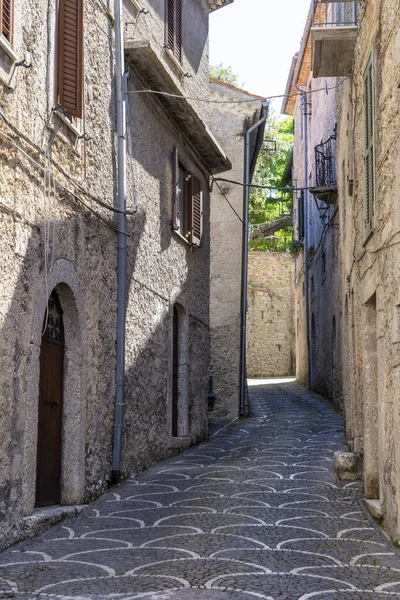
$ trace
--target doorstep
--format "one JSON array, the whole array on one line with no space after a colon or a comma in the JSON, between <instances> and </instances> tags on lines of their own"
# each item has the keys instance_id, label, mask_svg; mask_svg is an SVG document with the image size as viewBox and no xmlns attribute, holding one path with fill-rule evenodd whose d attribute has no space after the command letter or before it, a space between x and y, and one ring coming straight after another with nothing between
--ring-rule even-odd
<instances>
[{"instance_id":1,"label":"doorstep","mask_svg":"<svg viewBox=\"0 0 400 600\"><path fill-rule=\"evenodd\" d=\"M23 518L24 538L31 538L40 534L59 522L77 515L87 506L85 505L72 505L68 506L54 506L34 509L33 514Z\"/></svg>"}]
</instances>

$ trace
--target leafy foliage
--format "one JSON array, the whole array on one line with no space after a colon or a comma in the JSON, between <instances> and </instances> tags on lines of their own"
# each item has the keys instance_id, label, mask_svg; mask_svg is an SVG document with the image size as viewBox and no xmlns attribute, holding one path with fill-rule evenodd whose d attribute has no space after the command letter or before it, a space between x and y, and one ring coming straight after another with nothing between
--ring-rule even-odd
<instances>
[{"instance_id":1,"label":"leafy foliage","mask_svg":"<svg viewBox=\"0 0 400 600\"><path fill-rule=\"evenodd\" d=\"M282 179L292 146L293 138L293 119L289 117L278 119L273 114L268 117L263 147L260 152L253 179L253 184L278 188L282 186ZM279 190L271 190L255 188L251 188L250 199L250 224L255 226L272 220L283 214L292 213L292 193ZM292 228L288 227L276 232L272 239L266 238L260 238L250 241L250 250L256 250L289 251L289 246L292 240ZM276 141L276 151L273 151L273 144L269 143L269 139Z\"/></svg>"},{"instance_id":2,"label":"leafy foliage","mask_svg":"<svg viewBox=\"0 0 400 600\"><path fill-rule=\"evenodd\" d=\"M210 78L212 78L237 87L241 87L242 84L239 81L238 77L232 70L231 66L224 67L223 63L220 63L216 65L210 65L210 71L209 69Z\"/></svg>"}]
</instances>

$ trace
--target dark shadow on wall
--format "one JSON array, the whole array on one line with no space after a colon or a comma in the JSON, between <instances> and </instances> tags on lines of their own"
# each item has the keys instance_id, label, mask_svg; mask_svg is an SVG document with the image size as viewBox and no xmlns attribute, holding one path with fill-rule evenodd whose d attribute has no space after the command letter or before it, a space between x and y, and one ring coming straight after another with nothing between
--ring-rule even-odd
<instances>
[{"instance_id":1,"label":"dark shadow on wall","mask_svg":"<svg viewBox=\"0 0 400 600\"><path fill-rule=\"evenodd\" d=\"M48 223L51 231L54 226L57 233L57 243L54 249L54 264L63 259L73 263L81 285L84 307L81 315L86 331L82 365L86 379L83 391L86 410L85 485L85 501L98 496L110 478L113 436L115 379L116 271L116 235L92 214L85 212L66 220ZM146 214L140 212L129 219L128 264L128 280L132 289L129 296L136 305L129 307L129 324L127 328L126 377L126 402L123 435L123 472L127 475L168 456L170 436L169 395L171 322L168 303L163 304L158 296L136 280L135 273L139 250L146 253ZM0 333L0 346L2 361L0 409L3 435L0 441L1 472L0 501L1 543L15 541L21 533L22 519L24 448L29 424L34 417L28 413L27 384L29 380L34 299L37 290L44 294L43 231L24 224L29 230L24 249L17 257L12 251L9 256L18 274ZM207 425L208 327L189 315L190 339L188 362L190 383L188 398L191 435L197 442L206 436ZM9 214L2 213L2 222L12 244L17 245L16 220ZM59 200L67 208L75 207L73 199L64 197ZM38 399L31 398L31 405L38 407ZM43 322L44 313L38 317Z\"/></svg>"}]
</instances>

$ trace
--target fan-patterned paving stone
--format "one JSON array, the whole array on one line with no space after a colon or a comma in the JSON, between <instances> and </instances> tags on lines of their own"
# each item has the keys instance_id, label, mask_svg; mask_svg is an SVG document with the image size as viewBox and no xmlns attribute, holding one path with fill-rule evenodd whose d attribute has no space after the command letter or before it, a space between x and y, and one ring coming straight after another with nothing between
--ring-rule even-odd
<instances>
[{"instance_id":1,"label":"fan-patterned paving stone","mask_svg":"<svg viewBox=\"0 0 400 600\"><path fill-rule=\"evenodd\" d=\"M327 402L293 384L256 386L251 389L252 417L230 424L208 441L129 479L89 506L78 516L54 527L37 538L19 544L0 554L0 598L76 600L255 600L380 600L400 597L400 558L397 551L373 522L362 505L363 490L360 482L341 482L336 479L332 467L334 451L345 448L342 421Z\"/></svg>"}]
</instances>

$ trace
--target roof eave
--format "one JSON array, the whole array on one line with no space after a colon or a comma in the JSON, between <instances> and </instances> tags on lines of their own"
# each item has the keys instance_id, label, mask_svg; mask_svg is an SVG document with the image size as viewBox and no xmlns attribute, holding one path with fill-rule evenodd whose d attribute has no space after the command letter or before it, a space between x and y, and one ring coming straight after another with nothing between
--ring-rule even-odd
<instances>
[{"instance_id":1,"label":"roof eave","mask_svg":"<svg viewBox=\"0 0 400 600\"><path fill-rule=\"evenodd\" d=\"M192 144L210 173L215 174L232 169L230 161L209 129L206 123L189 100L185 98L183 92L160 58L152 47L150 41L140 41L126 40L125 45L125 52L129 64L137 70L146 85L152 90L158 90L159 94L154 95L164 107L173 121L177 124L182 133ZM163 92L167 94L173 95L163 95Z\"/></svg>"}]
</instances>

